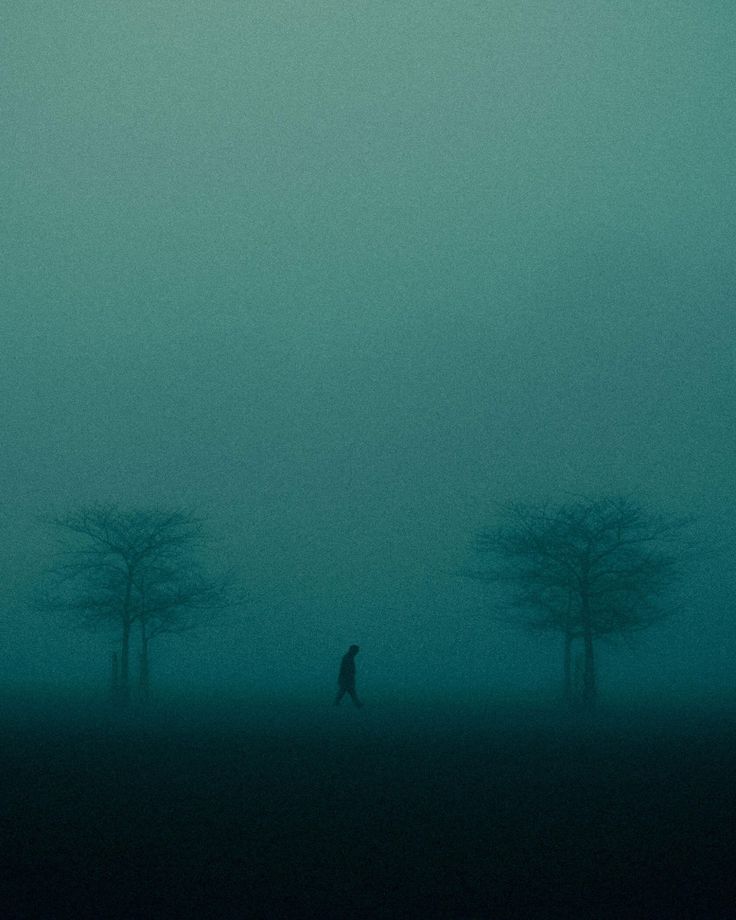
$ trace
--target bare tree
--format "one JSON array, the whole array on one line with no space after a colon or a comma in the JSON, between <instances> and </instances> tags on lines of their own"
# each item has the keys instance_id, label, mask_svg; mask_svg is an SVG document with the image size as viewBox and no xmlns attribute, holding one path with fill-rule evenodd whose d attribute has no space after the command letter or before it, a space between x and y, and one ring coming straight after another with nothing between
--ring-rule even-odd
<instances>
[{"instance_id":1,"label":"bare tree","mask_svg":"<svg viewBox=\"0 0 736 920\"><path fill-rule=\"evenodd\" d=\"M171 560L166 564L151 566L140 572L135 582L136 590L136 618L140 634L140 655L139 690L142 700L148 700L150 693L150 643L152 639L166 635L180 635L198 628L210 622L212 617L229 606L233 598L232 579L227 575L214 576L202 571L196 559L189 559L185 566L183 558Z\"/></svg>"},{"instance_id":2,"label":"bare tree","mask_svg":"<svg viewBox=\"0 0 736 920\"><path fill-rule=\"evenodd\" d=\"M476 538L476 551L489 559L488 567L463 573L500 586L503 590L501 605L506 615L514 611L532 629L563 634L563 672L566 697L573 698L572 650L576 641L583 645L582 702L592 705L597 693L595 641L606 636L626 636L655 624L671 611L664 603L666 593L678 576L678 561L672 545L686 521L646 511L637 501L623 497L594 499L582 499L556 506L512 505L502 510L497 526L481 531Z\"/></svg>"},{"instance_id":3,"label":"bare tree","mask_svg":"<svg viewBox=\"0 0 736 920\"><path fill-rule=\"evenodd\" d=\"M202 573L199 555L205 543L201 521L190 513L178 510L126 510L113 505L93 505L49 520L63 535L63 547L50 573L50 583L45 599L45 607L77 614L82 625L92 628L106 623L116 625L120 631L120 657L115 666L117 697L125 703L130 697L130 652L133 629L138 623L141 633L141 687L147 695L149 684L148 642L153 635L191 628L197 614L224 606L227 593L227 581Z\"/></svg>"}]
</instances>

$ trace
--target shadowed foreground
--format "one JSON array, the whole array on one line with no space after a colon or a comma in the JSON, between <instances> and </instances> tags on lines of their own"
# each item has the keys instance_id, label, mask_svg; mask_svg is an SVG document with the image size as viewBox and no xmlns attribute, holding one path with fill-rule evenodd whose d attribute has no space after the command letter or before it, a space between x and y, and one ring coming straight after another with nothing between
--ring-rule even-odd
<instances>
[{"instance_id":1,"label":"shadowed foreground","mask_svg":"<svg viewBox=\"0 0 736 920\"><path fill-rule=\"evenodd\" d=\"M336 710L328 704L309 713L269 707L260 715L218 711L133 717L123 724L102 713L25 713L23 720L6 712L2 722L3 829L2 916L15 917L413 917L546 917L563 913L583 917L736 917L734 890L736 737L731 716L664 723L661 718L605 719L593 727L521 710L451 711Z\"/></svg>"}]
</instances>

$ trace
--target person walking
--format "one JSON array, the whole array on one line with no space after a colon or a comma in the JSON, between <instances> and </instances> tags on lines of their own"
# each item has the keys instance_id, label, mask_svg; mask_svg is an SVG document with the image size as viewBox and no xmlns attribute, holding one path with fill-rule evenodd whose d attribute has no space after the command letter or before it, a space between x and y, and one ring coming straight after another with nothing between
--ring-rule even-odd
<instances>
[{"instance_id":1,"label":"person walking","mask_svg":"<svg viewBox=\"0 0 736 920\"><path fill-rule=\"evenodd\" d=\"M358 708L362 708L363 704L358 698L355 687L355 678L356 674L355 657L359 651L359 646L355 645L351 645L346 654L342 657L338 679L338 690L334 705L339 705L342 699L346 693L350 695L354 705Z\"/></svg>"}]
</instances>

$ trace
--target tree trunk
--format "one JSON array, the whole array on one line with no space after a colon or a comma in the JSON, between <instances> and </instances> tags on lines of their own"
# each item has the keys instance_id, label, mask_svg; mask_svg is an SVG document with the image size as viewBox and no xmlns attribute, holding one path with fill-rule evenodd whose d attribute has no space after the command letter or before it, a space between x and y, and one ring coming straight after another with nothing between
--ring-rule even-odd
<instances>
[{"instance_id":1,"label":"tree trunk","mask_svg":"<svg viewBox=\"0 0 736 920\"><path fill-rule=\"evenodd\" d=\"M581 606L583 628L584 662L582 697L583 704L589 707L593 707L596 696L596 681L594 647L593 632L588 596L586 590L582 594L582 608Z\"/></svg>"},{"instance_id":2,"label":"tree trunk","mask_svg":"<svg viewBox=\"0 0 736 920\"><path fill-rule=\"evenodd\" d=\"M125 595L123 603L120 669L120 702L127 705L130 697L129 676L129 654L131 623L130 610L132 590L132 572L129 571L126 586Z\"/></svg>"},{"instance_id":3,"label":"tree trunk","mask_svg":"<svg viewBox=\"0 0 736 920\"><path fill-rule=\"evenodd\" d=\"M148 644L149 640L145 633L145 629L142 625L141 634L141 651L140 656L139 687L140 699L144 702L148 702L150 695L150 664Z\"/></svg>"},{"instance_id":4,"label":"tree trunk","mask_svg":"<svg viewBox=\"0 0 736 920\"><path fill-rule=\"evenodd\" d=\"M573 701L572 664L572 650L573 638L571 632L566 632L564 636L563 661L563 681L564 697L565 701L568 705L572 705Z\"/></svg>"},{"instance_id":5,"label":"tree trunk","mask_svg":"<svg viewBox=\"0 0 736 920\"><path fill-rule=\"evenodd\" d=\"M129 682L129 658L130 636L130 624L126 617L123 623L121 642L120 670L119 675L119 699L125 705L129 700L130 695Z\"/></svg>"},{"instance_id":6,"label":"tree trunk","mask_svg":"<svg viewBox=\"0 0 736 920\"><path fill-rule=\"evenodd\" d=\"M113 652L111 658L111 672L109 698L111 703L115 703L119 702L120 685L119 674L119 661L117 652Z\"/></svg>"}]
</instances>

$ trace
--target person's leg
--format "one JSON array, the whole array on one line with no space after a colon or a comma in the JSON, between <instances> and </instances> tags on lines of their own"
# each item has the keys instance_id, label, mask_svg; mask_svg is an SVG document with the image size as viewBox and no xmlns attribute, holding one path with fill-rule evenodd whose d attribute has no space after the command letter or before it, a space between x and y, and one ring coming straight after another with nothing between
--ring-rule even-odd
<instances>
[{"instance_id":1,"label":"person's leg","mask_svg":"<svg viewBox=\"0 0 736 920\"><path fill-rule=\"evenodd\" d=\"M349 689L348 691L350 695L354 705L358 708L362 708L363 704L358 698L355 689Z\"/></svg>"},{"instance_id":2,"label":"person's leg","mask_svg":"<svg viewBox=\"0 0 736 920\"><path fill-rule=\"evenodd\" d=\"M346 689L344 688L340 688L336 696L335 701L335 705L339 705L346 691Z\"/></svg>"}]
</instances>

